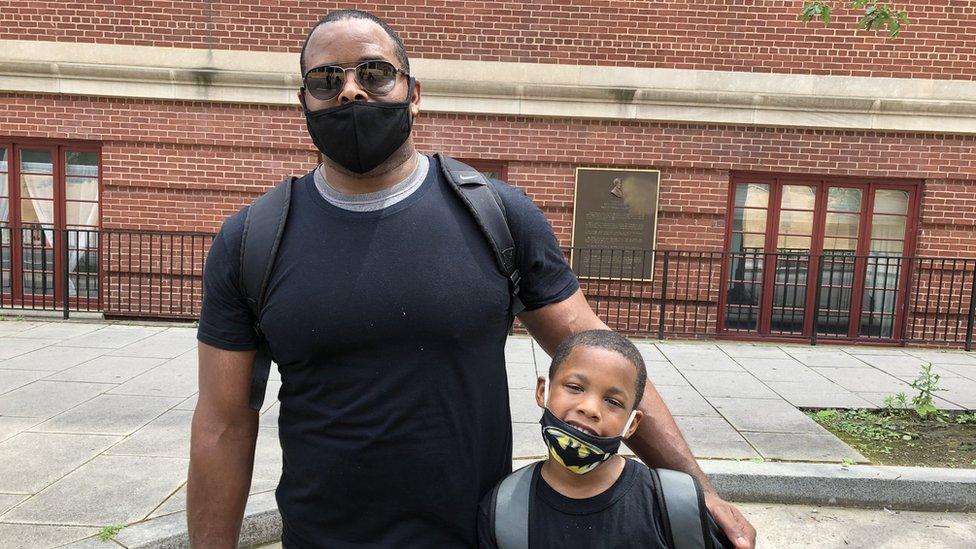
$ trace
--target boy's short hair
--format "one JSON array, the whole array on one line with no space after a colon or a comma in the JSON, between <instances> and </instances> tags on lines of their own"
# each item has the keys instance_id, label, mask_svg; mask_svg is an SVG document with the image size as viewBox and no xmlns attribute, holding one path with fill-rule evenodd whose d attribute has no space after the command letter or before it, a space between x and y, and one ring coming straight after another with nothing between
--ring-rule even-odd
<instances>
[{"instance_id":1,"label":"boy's short hair","mask_svg":"<svg viewBox=\"0 0 976 549\"><path fill-rule=\"evenodd\" d=\"M633 364L637 370L637 380L635 386L635 401L633 406L634 410L641 400L647 380L647 372L645 363L639 351L629 339L612 330L590 330L577 333L563 340L556 349L549 370L549 379L553 379L559 368L574 348L581 346L603 349L615 352L621 355Z\"/></svg>"}]
</instances>

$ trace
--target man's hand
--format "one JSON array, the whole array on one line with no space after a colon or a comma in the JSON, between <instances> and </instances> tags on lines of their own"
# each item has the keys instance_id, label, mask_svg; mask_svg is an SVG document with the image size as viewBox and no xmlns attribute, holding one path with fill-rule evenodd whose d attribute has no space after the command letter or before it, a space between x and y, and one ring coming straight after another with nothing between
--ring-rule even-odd
<instances>
[{"instance_id":1,"label":"man's hand","mask_svg":"<svg viewBox=\"0 0 976 549\"><path fill-rule=\"evenodd\" d=\"M725 501L713 492L706 492L704 497L706 506L718 525L724 532L736 549L754 549L756 540L756 530L735 506Z\"/></svg>"}]
</instances>

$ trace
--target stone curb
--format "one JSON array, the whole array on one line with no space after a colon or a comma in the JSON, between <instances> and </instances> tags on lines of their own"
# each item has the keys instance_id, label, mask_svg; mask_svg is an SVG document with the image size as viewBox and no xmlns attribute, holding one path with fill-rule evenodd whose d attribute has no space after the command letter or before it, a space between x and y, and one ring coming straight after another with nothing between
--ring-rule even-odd
<instances>
[{"instance_id":1,"label":"stone curb","mask_svg":"<svg viewBox=\"0 0 976 549\"><path fill-rule=\"evenodd\" d=\"M959 469L807 463L768 462L760 463L716 460L701 460L700 465L722 497L732 501L786 503L896 509L918 511L941 511L976 512L976 469Z\"/></svg>"},{"instance_id":2,"label":"stone curb","mask_svg":"<svg viewBox=\"0 0 976 549\"><path fill-rule=\"evenodd\" d=\"M719 460L699 460L700 465L723 498L733 501L898 509L902 510L976 512L976 469L959 469L803 463L769 462L760 463ZM116 536L115 542L128 549L180 549L189 547L185 511L149 520L127 527ZM273 490L251 496L247 503L240 541L240 547L250 547L279 541L281 532L281 518L278 512ZM81 540L65 548L80 549L90 540ZM536 460L514 460L513 467L518 468Z\"/></svg>"}]
</instances>

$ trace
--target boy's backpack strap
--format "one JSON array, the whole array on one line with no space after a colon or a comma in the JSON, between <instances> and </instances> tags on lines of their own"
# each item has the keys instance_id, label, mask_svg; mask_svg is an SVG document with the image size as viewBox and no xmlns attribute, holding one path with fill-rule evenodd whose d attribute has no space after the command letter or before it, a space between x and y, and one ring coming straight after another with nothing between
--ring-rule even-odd
<instances>
[{"instance_id":1,"label":"boy's backpack strap","mask_svg":"<svg viewBox=\"0 0 976 549\"><path fill-rule=\"evenodd\" d=\"M532 499L532 480L535 469L539 466L539 461L522 467L503 479L496 489L497 493L493 502L493 517L492 526L497 546L501 549L527 549L528 545L530 504Z\"/></svg>"},{"instance_id":2,"label":"boy's backpack strap","mask_svg":"<svg viewBox=\"0 0 976 549\"><path fill-rule=\"evenodd\" d=\"M516 252L514 240L509 226L503 202L483 174L471 167L446 155L438 153L434 155L439 161L443 174L472 214L477 224L487 239L495 256L498 267L508 280L511 298L511 313L514 317L525 309L519 296L520 284L520 274L516 264Z\"/></svg>"},{"instance_id":3,"label":"boy's backpack strap","mask_svg":"<svg viewBox=\"0 0 976 549\"><path fill-rule=\"evenodd\" d=\"M252 409L260 410L263 402L272 359L269 347L260 326L260 314L264 304L265 294L289 211L291 192L295 177L289 177L253 202L248 209L245 218L242 236L240 262L240 287L255 320L254 328L259 338L259 343L253 364L249 404Z\"/></svg>"},{"instance_id":4,"label":"boy's backpack strap","mask_svg":"<svg viewBox=\"0 0 976 549\"><path fill-rule=\"evenodd\" d=\"M659 488L658 492L663 501L662 510L666 531L670 534L669 539L674 549L713 549L711 534L708 531L707 511L701 489L696 479L687 473L666 469L650 469Z\"/></svg>"}]
</instances>

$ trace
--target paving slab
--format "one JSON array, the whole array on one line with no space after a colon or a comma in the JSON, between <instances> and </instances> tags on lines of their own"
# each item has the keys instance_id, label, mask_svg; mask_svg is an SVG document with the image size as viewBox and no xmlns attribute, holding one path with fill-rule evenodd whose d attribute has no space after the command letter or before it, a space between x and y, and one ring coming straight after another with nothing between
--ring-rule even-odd
<instances>
[{"instance_id":1,"label":"paving slab","mask_svg":"<svg viewBox=\"0 0 976 549\"><path fill-rule=\"evenodd\" d=\"M255 464L252 476L251 493L261 491L272 490L277 487L282 473L282 451L279 440L277 427L259 429L255 452Z\"/></svg>"},{"instance_id":2,"label":"paving slab","mask_svg":"<svg viewBox=\"0 0 976 549\"><path fill-rule=\"evenodd\" d=\"M8 494L0 493L0 515L27 499L30 496L26 494Z\"/></svg>"},{"instance_id":3,"label":"paving slab","mask_svg":"<svg viewBox=\"0 0 976 549\"><path fill-rule=\"evenodd\" d=\"M541 427L537 420L531 423L517 422L513 424L513 456L523 458L544 458L547 454L547 450L541 435Z\"/></svg>"},{"instance_id":4,"label":"paving slab","mask_svg":"<svg viewBox=\"0 0 976 549\"><path fill-rule=\"evenodd\" d=\"M101 349L73 348L53 346L49 346L23 354L0 363L0 369L42 370L52 372L58 372L72 367L102 355L105 351ZM0 339L0 346L4 341Z\"/></svg>"},{"instance_id":5,"label":"paving slab","mask_svg":"<svg viewBox=\"0 0 976 549\"><path fill-rule=\"evenodd\" d=\"M891 375L873 368L851 369L843 369L815 367L814 370L842 387L853 392L883 392L888 391L894 393L901 391L911 391L909 384Z\"/></svg>"},{"instance_id":6,"label":"paving slab","mask_svg":"<svg viewBox=\"0 0 976 549\"><path fill-rule=\"evenodd\" d=\"M32 383L32 382L50 375L51 372L31 370L8 370L0 369L0 395Z\"/></svg>"},{"instance_id":7,"label":"paving slab","mask_svg":"<svg viewBox=\"0 0 976 549\"><path fill-rule=\"evenodd\" d=\"M115 395L102 394L30 429L33 432L51 432L128 435L153 420L180 402L180 398Z\"/></svg>"},{"instance_id":8,"label":"paving slab","mask_svg":"<svg viewBox=\"0 0 976 549\"><path fill-rule=\"evenodd\" d=\"M717 397L765 398L778 399L781 398L768 387L749 373L745 371L737 372L685 370L681 371L691 384L706 398Z\"/></svg>"},{"instance_id":9,"label":"paving slab","mask_svg":"<svg viewBox=\"0 0 976 549\"><path fill-rule=\"evenodd\" d=\"M108 384L40 380L4 394L0 396L0 416L40 417L47 418L52 417L94 397L113 387Z\"/></svg>"},{"instance_id":10,"label":"paving slab","mask_svg":"<svg viewBox=\"0 0 976 549\"><path fill-rule=\"evenodd\" d=\"M511 415L514 422L538 422L543 413L536 402L534 389L509 389Z\"/></svg>"},{"instance_id":11,"label":"paving slab","mask_svg":"<svg viewBox=\"0 0 976 549\"><path fill-rule=\"evenodd\" d=\"M20 320L16 320L9 316L4 316L0 313L0 336L13 335L32 328L46 324L45 322L40 322Z\"/></svg>"},{"instance_id":12,"label":"paving slab","mask_svg":"<svg viewBox=\"0 0 976 549\"><path fill-rule=\"evenodd\" d=\"M508 338L505 347L505 357L507 363L526 363L534 365L535 361L532 346L532 341L528 338L514 338Z\"/></svg>"},{"instance_id":13,"label":"paving slab","mask_svg":"<svg viewBox=\"0 0 976 549\"><path fill-rule=\"evenodd\" d=\"M940 384L944 386L946 390L937 392L938 397L945 400L956 404L969 410L976 410L976 381L965 379L956 379L950 383Z\"/></svg>"},{"instance_id":14,"label":"paving slab","mask_svg":"<svg viewBox=\"0 0 976 549\"><path fill-rule=\"evenodd\" d=\"M918 358L909 356L865 355L858 355L859 359L880 370L895 376L902 377L910 377L914 380L921 372L923 366L930 363ZM951 370L946 369L938 365L932 365L930 370L934 373L939 375L944 378L960 377L958 374Z\"/></svg>"},{"instance_id":15,"label":"paving slab","mask_svg":"<svg viewBox=\"0 0 976 549\"><path fill-rule=\"evenodd\" d=\"M670 347L661 350L668 359L681 372L693 370L706 371L722 371L739 372L744 371L734 359L718 349L714 349L691 347L687 349Z\"/></svg>"},{"instance_id":16,"label":"paving slab","mask_svg":"<svg viewBox=\"0 0 976 549\"><path fill-rule=\"evenodd\" d=\"M59 345L70 347L88 347L110 349L118 349L147 338L166 329L165 327L153 326L108 325L92 332L64 340Z\"/></svg>"},{"instance_id":17,"label":"paving slab","mask_svg":"<svg viewBox=\"0 0 976 549\"><path fill-rule=\"evenodd\" d=\"M642 356L645 361L666 361L667 359L661 351L660 351L655 344L649 341L641 341L632 339L632 341Z\"/></svg>"},{"instance_id":18,"label":"paving slab","mask_svg":"<svg viewBox=\"0 0 976 549\"><path fill-rule=\"evenodd\" d=\"M110 393L115 394L180 397L186 398L198 392L198 373L196 367L189 367L183 364L167 362L151 369L111 389Z\"/></svg>"},{"instance_id":19,"label":"paving slab","mask_svg":"<svg viewBox=\"0 0 976 549\"><path fill-rule=\"evenodd\" d=\"M0 540L4 541L3 549L35 549L56 547L94 535L98 532L99 528L24 524L16 524L0 523ZM105 544L106 549L113 549L111 545Z\"/></svg>"},{"instance_id":20,"label":"paving slab","mask_svg":"<svg viewBox=\"0 0 976 549\"><path fill-rule=\"evenodd\" d=\"M760 457L744 438L721 417L702 417L678 416L675 420L695 456L705 458L740 459L747 459Z\"/></svg>"},{"instance_id":21,"label":"paving slab","mask_svg":"<svg viewBox=\"0 0 976 549\"><path fill-rule=\"evenodd\" d=\"M120 356L159 358L175 358L197 347L196 328L173 327L121 348L110 351L108 354Z\"/></svg>"},{"instance_id":22,"label":"paving slab","mask_svg":"<svg viewBox=\"0 0 976 549\"><path fill-rule=\"evenodd\" d=\"M118 444L108 450L106 454L119 455L189 458L190 428L193 413L188 411L171 410L147 424Z\"/></svg>"},{"instance_id":23,"label":"paving slab","mask_svg":"<svg viewBox=\"0 0 976 549\"><path fill-rule=\"evenodd\" d=\"M863 368L865 363L850 355L842 351L833 348L817 347L802 348L792 347L783 347L784 350L797 360L806 365L812 367L853 368Z\"/></svg>"},{"instance_id":24,"label":"paving slab","mask_svg":"<svg viewBox=\"0 0 976 549\"><path fill-rule=\"evenodd\" d=\"M0 492L9 493L34 494L95 456L121 439L114 436L37 433L23 432L0 443L0 471L16 473L0 475Z\"/></svg>"},{"instance_id":25,"label":"paving slab","mask_svg":"<svg viewBox=\"0 0 976 549\"><path fill-rule=\"evenodd\" d=\"M673 365L668 362L646 362L645 364L649 380L656 386L672 385L677 386L689 386L688 382Z\"/></svg>"},{"instance_id":26,"label":"paving slab","mask_svg":"<svg viewBox=\"0 0 976 549\"><path fill-rule=\"evenodd\" d=\"M789 358L789 355L779 348L775 346L767 344L727 343L721 343L717 346L728 355L734 358L747 358L784 359Z\"/></svg>"},{"instance_id":27,"label":"paving slab","mask_svg":"<svg viewBox=\"0 0 976 549\"><path fill-rule=\"evenodd\" d=\"M930 349L923 349L907 348L902 350L907 355L915 357L931 363L969 365L976 368L976 354L957 351Z\"/></svg>"},{"instance_id":28,"label":"paving slab","mask_svg":"<svg viewBox=\"0 0 976 549\"><path fill-rule=\"evenodd\" d=\"M77 381L121 384L163 363L165 359L110 356L101 356L99 357L48 376L47 380L62 381Z\"/></svg>"},{"instance_id":29,"label":"paving slab","mask_svg":"<svg viewBox=\"0 0 976 549\"><path fill-rule=\"evenodd\" d=\"M880 409L886 407L885 401L887 397L892 396L892 393L886 392L860 392L856 393L859 398L869 401L873 405L872 407ZM964 407L945 400L939 397L934 397L933 401L937 408L944 410L960 410ZM911 394L906 392L907 401L906 408L911 408Z\"/></svg>"},{"instance_id":30,"label":"paving slab","mask_svg":"<svg viewBox=\"0 0 976 549\"><path fill-rule=\"evenodd\" d=\"M536 385L537 381L536 369L534 363L509 362L506 369L509 389L534 389Z\"/></svg>"},{"instance_id":31,"label":"paving slab","mask_svg":"<svg viewBox=\"0 0 976 549\"><path fill-rule=\"evenodd\" d=\"M42 422L46 418L14 417L10 417L0 416L0 442L1 442Z\"/></svg>"},{"instance_id":32,"label":"paving slab","mask_svg":"<svg viewBox=\"0 0 976 549\"><path fill-rule=\"evenodd\" d=\"M976 381L976 366L965 364L965 365L945 363L938 363L937 366L943 369L954 373L961 377ZM0 367L2 367L1 363Z\"/></svg>"},{"instance_id":33,"label":"paving slab","mask_svg":"<svg viewBox=\"0 0 976 549\"><path fill-rule=\"evenodd\" d=\"M823 382L825 378L802 363L792 358L782 359L758 359L745 358L736 360L743 368L761 381L804 381L816 383Z\"/></svg>"},{"instance_id":34,"label":"paving slab","mask_svg":"<svg viewBox=\"0 0 976 549\"><path fill-rule=\"evenodd\" d=\"M847 459L860 463L868 463L867 459L858 452L831 434L755 432L741 431L742 436L766 459L797 461L828 462L842 462Z\"/></svg>"},{"instance_id":35,"label":"paving slab","mask_svg":"<svg viewBox=\"0 0 976 549\"><path fill-rule=\"evenodd\" d=\"M872 403L856 394L828 381L827 383L813 385L805 382L767 382L765 384L793 405L797 407L824 408L873 408Z\"/></svg>"},{"instance_id":36,"label":"paving slab","mask_svg":"<svg viewBox=\"0 0 976 549\"><path fill-rule=\"evenodd\" d=\"M145 517L186 480L188 460L175 458L100 455L67 475L3 516L4 521L86 526L96 526L122 523L129 524ZM144 471L153 471L147 476Z\"/></svg>"},{"instance_id":37,"label":"paving slab","mask_svg":"<svg viewBox=\"0 0 976 549\"><path fill-rule=\"evenodd\" d=\"M172 494L145 518L149 519L174 513L185 511L187 507L186 501L187 497L187 491L185 481L180 488Z\"/></svg>"},{"instance_id":38,"label":"paving slab","mask_svg":"<svg viewBox=\"0 0 976 549\"><path fill-rule=\"evenodd\" d=\"M7 360L47 346L51 343L49 341L32 339L7 337L2 337L0 340L0 360Z\"/></svg>"},{"instance_id":39,"label":"paving slab","mask_svg":"<svg viewBox=\"0 0 976 549\"><path fill-rule=\"evenodd\" d=\"M662 385L657 388L662 398L673 416L706 416L719 417L718 413L710 403L703 397L692 386L668 386Z\"/></svg>"},{"instance_id":40,"label":"paving slab","mask_svg":"<svg viewBox=\"0 0 976 549\"><path fill-rule=\"evenodd\" d=\"M785 400L729 398L713 398L708 400L715 408L736 430L775 433L802 433L822 435L830 435L826 430Z\"/></svg>"},{"instance_id":41,"label":"paving slab","mask_svg":"<svg viewBox=\"0 0 976 549\"><path fill-rule=\"evenodd\" d=\"M40 324L30 329L20 332L17 337L48 339L67 339L96 331L105 327L105 323L61 322L47 322Z\"/></svg>"},{"instance_id":42,"label":"paving slab","mask_svg":"<svg viewBox=\"0 0 976 549\"><path fill-rule=\"evenodd\" d=\"M259 420L259 427L273 427L277 428L280 409L280 402L275 402L268 410L260 415Z\"/></svg>"}]
</instances>

